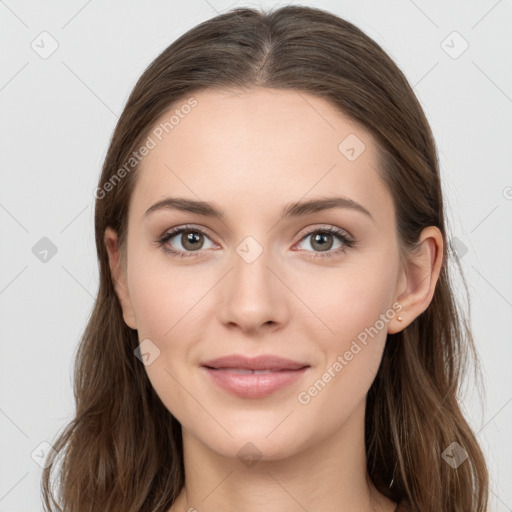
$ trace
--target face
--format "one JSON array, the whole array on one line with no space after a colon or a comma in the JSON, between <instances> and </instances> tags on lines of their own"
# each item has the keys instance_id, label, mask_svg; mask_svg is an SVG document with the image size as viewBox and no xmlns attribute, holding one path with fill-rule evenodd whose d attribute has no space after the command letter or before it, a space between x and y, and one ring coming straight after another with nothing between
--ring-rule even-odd
<instances>
[{"instance_id":1,"label":"face","mask_svg":"<svg viewBox=\"0 0 512 512\"><path fill-rule=\"evenodd\" d=\"M367 131L320 98L301 92L257 88L244 91L206 91L193 95L198 104L159 140L142 162L130 204L127 242L126 293L123 302L124 319L150 348L146 372L156 392L187 433L218 454L234 457L247 442L254 443L264 459L277 459L301 451L344 429L353 415L364 407L365 396L378 370L387 334L397 328L397 293L400 280L400 263L392 197L379 176L375 142ZM227 376L227 380L268 382L272 390L259 395L251 385L236 393L225 389L201 363L232 354L247 356L274 355L306 365L284 387L272 388L275 376ZM170 197L207 202L224 214L221 218L171 207L149 208ZM340 197L352 201L334 207L302 209L281 218L281 213L292 203ZM174 228L184 228L185 232L169 233Z\"/></svg>"}]
</instances>

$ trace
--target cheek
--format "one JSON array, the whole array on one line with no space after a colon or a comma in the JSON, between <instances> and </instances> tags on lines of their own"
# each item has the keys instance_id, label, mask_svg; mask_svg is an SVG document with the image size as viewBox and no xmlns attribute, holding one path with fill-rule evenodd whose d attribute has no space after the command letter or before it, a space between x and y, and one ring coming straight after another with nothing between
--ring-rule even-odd
<instances>
[{"instance_id":1,"label":"cheek","mask_svg":"<svg viewBox=\"0 0 512 512\"><path fill-rule=\"evenodd\" d=\"M145 369L151 385L167 409L184 425L198 414L197 406L186 390L191 388L188 363L191 349L202 330L197 316L204 314L200 299L206 293L204 279L202 285L194 274L169 266L163 267L161 263L151 263L148 257L143 265L137 263L137 259L133 257L133 267L130 282L130 293L137 322L139 342L149 339L153 345L149 345L159 353Z\"/></svg>"},{"instance_id":2,"label":"cheek","mask_svg":"<svg viewBox=\"0 0 512 512\"><path fill-rule=\"evenodd\" d=\"M133 253L130 261L129 276L130 296L136 319L139 342L149 339L157 347L151 346L153 351L158 354L145 369L153 387L168 409L174 414L181 418L185 409L190 405L190 398L179 384L186 385L189 377L187 371L194 345L205 333L204 319L212 315L214 310L205 311L205 306L209 301L204 299L216 281L188 267L178 267L166 262L165 258Z\"/></svg>"},{"instance_id":3,"label":"cheek","mask_svg":"<svg viewBox=\"0 0 512 512\"><path fill-rule=\"evenodd\" d=\"M194 316L194 310L202 297L207 291L208 285L198 272L194 272L192 267L179 267L168 261L162 256L142 255L138 258L136 253L132 258L129 278L130 295L140 337L151 338L162 341L175 336L175 332L183 325L189 323Z\"/></svg>"},{"instance_id":4,"label":"cheek","mask_svg":"<svg viewBox=\"0 0 512 512\"><path fill-rule=\"evenodd\" d=\"M333 299L324 303L318 302L316 307L330 328L321 337L309 322L309 336L324 356L321 364L299 392L296 398L302 426L306 429L314 429L320 437L327 436L346 422L356 409L364 405L366 395L378 371L387 337L387 326L385 314L389 303L389 291L386 281L368 278L364 280L346 280L340 284Z\"/></svg>"},{"instance_id":5,"label":"cheek","mask_svg":"<svg viewBox=\"0 0 512 512\"><path fill-rule=\"evenodd\" d=\"M299 396L297 401L320 414L329 408L329 403L334 403L338 406L331 411L333 422L331 426L342 421L346 414L354 409L359 401L366 395L378 371L386 341L388 324L395 317L395 311L391 308L394 278L393 271L390 266L376 261L358 267L346 268L332 276L320 288L320 293L309 294L310 307L321 319L325 328L313 319L304 323L308 336L323 354L322 363L303 391L302 400Z\"/></svg>"},{"instance_id":6,"label":"cheek","mask_svg":"<svg viewBox=\"0 0 512 512\"><path fill-rule=\"evenodd\" d=\"M325 276L318 275L316 280L308 280L308 284L298 292L299 296L306 297L307 307L316 314L318 318L316 322L311 321L307 322L311 326L310 336L323 332L322 336L325 340L325 349L331 353L334 349L338 351L347 349L353 339L358 339L362 341L376 339L385 340L387 329L387 323L380 320L392 304L393 282L393 273L389 266L381 266L376 263L372 264L342 268ZM393 317L391 310L387 316Z\"/></svg>"}]
</instances>

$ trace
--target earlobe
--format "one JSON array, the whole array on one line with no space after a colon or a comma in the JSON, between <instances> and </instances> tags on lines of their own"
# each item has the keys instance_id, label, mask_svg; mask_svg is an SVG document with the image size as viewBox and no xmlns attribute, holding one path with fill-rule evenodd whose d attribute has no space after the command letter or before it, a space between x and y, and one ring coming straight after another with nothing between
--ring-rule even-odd
<instances>
[{"instance_id":1,"label":"earlobe","mask_svg":"<svg viewBox=\"0 0 512 512\"><path fill-rule=\"evenodd\" d=\"M123 313L123 317L126 324L132 329L136 329L136 323L127 283L125 272L121 263L117 237L117 233L111 228L107 226L104 236L104 243L108 253L109 263L112 279L114 283L116 294L119 300Z\"/></svg>"},{"instance_id":2,"label":"earlobe","mask_svg":"<svg viewBox=\"0 0 512 512\"><path fill-rule=\"evenodd\" d=\"M389 325L388 333L393 334L402 330L427 309L432 300L443 263L444 242L442 232L435 226L429 226L423 230L420 236L419 246L411 253L401 276L401 283L405 282L405 290L396 299L402 306L401 310ZM398 315L402 318L401 322L397 320Z\"/></svg>"}]
</instances>

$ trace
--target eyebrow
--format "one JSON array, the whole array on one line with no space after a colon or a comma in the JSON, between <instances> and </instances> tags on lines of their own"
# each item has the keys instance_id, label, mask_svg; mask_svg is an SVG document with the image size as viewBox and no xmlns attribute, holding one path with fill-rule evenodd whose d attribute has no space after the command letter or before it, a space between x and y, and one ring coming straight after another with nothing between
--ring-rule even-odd
<instances>
[{"instance_id":1,"label":"eyebrow","mask_svg":"<svg viewBox=\"0 0 512 512\"><path fill-rule=\"evenodd\" d=\"M290 203L284 206L280 214L280 221L286 218L302 216L334 208L342 208L351 209L363 213L375 222L374 218L369 211L360 204L350 198L338 196L336 197L322 197L304 201L299 201ZM178 210L215 218L223 220L226 216L224 210L210 203L203 201L185 198L173 197L167 197L162 200L154 204L145 212L144 217L158 210Z\"/></svg>"}]
</instances>

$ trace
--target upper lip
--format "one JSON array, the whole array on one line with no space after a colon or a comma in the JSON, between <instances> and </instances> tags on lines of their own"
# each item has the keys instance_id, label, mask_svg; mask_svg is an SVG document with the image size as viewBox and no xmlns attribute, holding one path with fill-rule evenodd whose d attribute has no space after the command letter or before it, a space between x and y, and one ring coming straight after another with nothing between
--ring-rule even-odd
<instances>
[{"instance_id":1,"label":"upper lip","mask_svg":"<svg viewBox=\"0 0 512 512\"><path fill-rule=\"evenodd\" d=\"M200 364L214 369L223 368L244 369L253 370L269 370L273 371L288 370L297 370L309 366L308 364L272 355L263 355L255 357L249 357L241 355L234 354L206 361Z\"/></svg>"}]
</instances>

